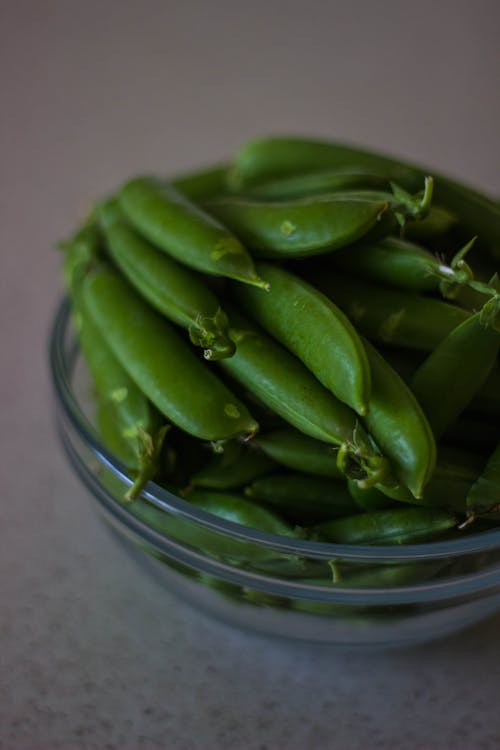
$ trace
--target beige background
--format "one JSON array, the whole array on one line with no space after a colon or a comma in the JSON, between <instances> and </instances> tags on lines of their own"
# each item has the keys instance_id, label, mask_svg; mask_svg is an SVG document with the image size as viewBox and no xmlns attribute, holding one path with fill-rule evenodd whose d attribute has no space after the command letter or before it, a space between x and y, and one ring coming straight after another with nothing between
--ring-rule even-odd
<instances>
[{"instance_id":1,"label":"beige background","mask_svg":"<svg viewBox=\"0 0 500 750\"><path fill-rule=\"evenodd\" d=\"M499 617L448 641L396 654L339 653L325 648L278 642L238 633L198 615L160 590L108 543L84 492L65 464L53 433L45 349L50 318L61 290L54 242L67 234L94 199L134 171L170 172L221 159L249 136L272 132L307 133L350 140L422 161L500 195L499 7L497 0L298 2L216 0L201 2L4 0L0 5L0 294L2 346L1 382L0 619L0 749L50 748L209 750L327 749L352 750L367 748L492 750L500 746L500 720L496 704L500 674Z\"/></svg>"}]
</instances>

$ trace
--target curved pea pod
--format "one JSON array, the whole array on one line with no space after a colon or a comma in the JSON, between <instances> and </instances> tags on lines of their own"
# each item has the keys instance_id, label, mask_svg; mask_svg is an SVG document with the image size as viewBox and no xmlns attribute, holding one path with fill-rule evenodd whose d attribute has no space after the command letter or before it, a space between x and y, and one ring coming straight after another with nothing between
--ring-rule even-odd
<instances>
[{"instance_id":1,"label":"curved pea pod","mask_svg":"<svg viewBox=\"0 0 500 750\"><path fill-rule=\"evenodd\" d=\"M256 274L252 259L237 237L232 234L212 216L209 215L187 198L172 185L150 177L140 177L130 181L122 187L119 193L120 206L126 217L137 230L159 248L183 264L208 274L227 277L258 286L267 286Z\"/></svg>"},{"instance_id":2,"label":"curved pea pod","mask_svg":"<svg viewBox=\"0 0 500 750\"><path fill-rule=\"evenodd\" d=\"M377 492L395 501L417 505L443 509L461 514L467 513L466 500L469 490L481 472L481 459L475 454L448 446L439 446L438 459L433 475L424 489L422 497L417 499L404 487L390 488L381 486L370 489L374 502L376 502ZM382 498L378 498L382 503ZM361 489L358 494L361 495Z\"/></svg>"},{"instance_id":3,"label":"curved pea pod","mask_svg":"<svg viewBox=\"0 0 500 750\"><path fill-rule=\"evenodd\" d=\"M380 286L338 273L325 273L317 269L308 273L308 279L345 312L357 329L370 339L382 344L388 344L426 351L431 351L457 326L470 317L470 313L456 306L443 301Z\"/></svg>"},{"instance_id":4,"label":"curved pea pod","mask_svg":"<svg viewBox=\"0 0 500 750\"><path fill-rule=\"evenodd\" d=\"M202 363L169 323L152 310L116 272L105 269L86 277L84 283L84 297L87 308L117 359L142 391L171 422L195 437L207 440L219 440L241 435L252 435L257 431L258 425L247 410L246 406L237 399L206 365Z\"/></svg>"},{"instance_id":5,"label":"curved pea pod","mask_svg":"<svg viewBox=\"0 0 500 750\"><path fill-rule=\"evenodd\" d=\"M230 334L236 344L236 353L230 358L220 361L219 365L231 376L241 383L290 424L311 437L342 447L344 462L349 458L365 478L384 477L390 470L386 459L364 438L355 413L325 388L300 361L231 306L226 306L231 324Z\"/></svg>"},{"instance_id":6,"label":"curved pea pod","mask_svg":"<svg viewBox=\"0 0 500 750\"><path fill-rule=\"evenodd\" d=\"M174 188L184 195L188 199L196 203L209 199L227 192L227 184L228 164L218 164L202 169L180 174L173 177L170 181Z\"/></svg>"},{"instance_id":7,"label":"curved pea pod","mask_svg":"<svg viewBox=\"0 0 500 750\"><path fill-rule=\"evenodd\" d=\"M282 465L300 472L337 479L342 477L342 473L337 465L335 449L330 443L320 441L292 428L284 428L265 433L261 433L254 438L254 442L272 459Z\"/></svg>"},{"instance_id":8,"label":"curved pea pod","mask_svg":"<svg viewBox=\"0 0 500 750\"><path fill-rule=\"evenodd\" d=\"M307 582L334 588L365 589L381 589L404 586L425 581L433 577L443 566L442 562L426 561L376 566L369 569L348 571L337 580L333 580L326 578L320 578ZM299 611L322 616L346 617L352 620L363 617L363 621L376 615L381 611L372 605L361 604L357 605L350 605L302 599L297 599L292 604L292 608Z\"/></svg>"},{"instance_id":9,"label":"curved pea pod","mask_svg":"<svg viewBox=\"0 0 500 750\"><path fill-rule=\"evenodd\" d=\"M415 497L421 497L425 486L432 475L436 461L436 445L429 423L415 397L406 384L369 342L364 341L372 374L372 394L370 400L368 413L364 420L365 425L385 455L391 460L397 477L402 484L410 490Z\"/></svg>"},{"instance_id":10,"label":"curved pea pod","mask_svg":"<svg viewBox=\"0 0 500 750\"><path fill-rule=\"evenodd\" d=\"M500 443L495 449L489 458L483 470L471 487L466 500L468 514L472 516L500 511Z\"/></svg>"},{"instance_id":11,"label":"curved pea pod","mask_svg":"<svg viewBox=\"0 0 500 750\"><path fill-rule=\"evenodd\" d=\"M223 560L245 564L253 564L257 562L269 562L275 560L296 560L295 556L283 554L256 544L237 539L212 530L208 527L169 513L140 498L130 506L130 511L142 521L158 532L186 544L204 553ZM196 491L189 500L192 505L206 512L230 521L265 532L292 538L298 533L288 524L266 509L257 507L239 496L222 493Z\"/></svg>"},{"instance_id":12,"label":"curved pea pod","mask_svg":"<svg viewBox=\"0 0 500 750\"><path fill-rule=\"evenodd\" d=\"M451 231L459 224L459 220L456 214L438 205L433 205L426 216L419 221L407 223L404 228L404 234L406 239L420 242L428 242L435 238L440 239Z\"/></svg>"},{"instance_id":13,"label":"curved pea pod","mask_svg":"<svg viewBox=\"0 0 500 750\"><path fill-rule=\"evenodd\" d=\"M302 258L332 251L353 243L373 230L382 222L390 207L386 201L333 196L329 195L283 202L268 202L230 196L205 203L207 210L233 231L256 255L269 258Z\"/></svg>"},{"instance_id":14,"label":"curved pea pod","mask_svg":"<svg viewBox=\"0 0 500 750\"><path fill-rule=\"evenodd\" d=\"M163 426L160 415L131 378L114 355L86 308L83 293L83 280L98 258L99 235L93 230L89 232L79 232L74 243L67 243L64 261L64 272L67 288L71 298L74 321L83 357L93 381L97 397L97 415L99 432L104 442L134 475L134 482L125 494L125 501L133 500L140 492L145 483L157 474L160 452L168 426Z\"/></svg>"},{"instance_id":15,"label":"curved pea pod","mask_svg":"<svg viewBox=\"0 0 500 750\"><path fill-rule=\"evenodd\" d=\"M438 439L468 405L484 383L495 364L500 348L500 298L494 297L482 309L458 326L442 341L417 370L412 379L412 388L429 420L435 435Z\"/></svg>"},{"instance_id":16,"label":"curved pea pod","mask_svg":"<svg viewBox=\"0 0 500 750\"><path fill-rule=\"evenodd\" d=\"M97 412L97 424L100 437L105 445L126 467L134 481L124 495L123 499L128 502L136 499L147 481L155 478L159 469L160 459L160 454L165 436L171 425L157 426L153 433L153 425L149 425L149 431L140 427L133 430L123 421L123 416L115 403L109 401L105 402L98 401Z\"/></svg>"},{"instance_id":17,"label":"curved pea pod","mask_svg":"<svg viewBox=\"0 0 500 750\"><path fill-rule=\"evenodd\" d=\"M229 179L234 189L238 189L272 178L324 169L356 168L369 171L401 184L407 191L418 190L419 185L429 170L379 153L357 148L339 143L295 137L295 138L275 136L251 141L244 145L236 154ZM444 176L434 174L434 201L437 206L460 218L460 223L472 234L476 234L487 243L493 257L500 258L500 204L469 187ZM411 231L422 227L426 220L411 225Z\"/></svg>"},{"instance_id":18,"label":"curved pea pod","mask_svg":"<svg viewBox=\"0 0 500 750\"><path fill-rule=\"evenodd\" d=\"M333 142L297 137L275 136L251 140L243 145L236 153L229 176L230 185L234 189L242 189L268 180L309 173L321 170L362 169L402 183L408 188L408 179L415 181L413 170L397 161L375 153Z\"/></svg>"},{"instance_id":19,"label":"curved pea pod","mask_svg":"<svg viewBox=\"0 0 500 750\"><path fill-rule=\"evenodd\" d=\"M228 321L216 297L199 276L157 249L126 223L115 199L111 199L100 205L98 211L110 256L134 288L156 309L175 323L187 329L192 343L203 347L205 359L213 360L234 354L234 345L227 335Z\"/></svg>"},{"instance_id":20,"label":"curved pea pod","mask_svg":"<svg viewBox=\"0 0 500 750\"><path fill-rule=\"evenodd\" d=\"M399 289L422 293L439 291L445 296L452 296L458 286L468 284L472 274L460 266L456 267L453 261L449 266L422 246L396 237L388 237L376 243L358 245L332 255L331 262L332 266L346 272L389 285ZM460 251L460 257L456 263L461 263L463 251Z\"/></svg>"},{"instance_id":21,"label":"curved pea pod","mask_svg":"<svg viewBox=\"0 0 500 750\"><path fill-rule=\"evenodd\" d=\"M269 505L276 509L282 516L291 522L302 526L321 521L353 514L357 511L357 507L348 491L344 482L323 477L317 477L296 472L274 474L254 480L245 490L245 494L249 499Z\"/></svg>"},{"instance_id":22,"label":"curved pea pod","mask_svg":"<svg viewBox=\"0 0 500 750\"><path fill-rule=\"evenodd\" d=\"M194 490L189 497L189 502L197 508L225 520L267 533L292 538L300 538L300 530L296 529L270 510L259 506L238 495L206 490ZM284 554L250 543L212 532L207 529L191 525L186 531L185 540L193 546L210 552L223 559L241 562L258 563L269 561L298 561L295 555Z\"/></svg>"},{"instance_id":23,"label":"curved pea pod","mask_svg":"<svg viewBox=\"0 0 500 750\"><path fill-rule=\"evenodd\" d=\"M242 286L233 294L251 316L288 349L296 355L325 387L359 414L366 414L371 388L370 369L364 347L355 329L343 312L323 294L297 276L270 264L258 263L257 272L270 283L270 292Z\"/></svg>"},{"instance_id":24,"label":"curved pea pod","mask_svg":"<svg viewBox=\"0 0 500 750\"><path fill-rule=\"evenodd\" d=\"M254 479L275 469L277 464L264 453L250 445L245 445L235 441L230 441L225 444L222 452L213 454L210 459L197 473L190 477L190 486L222 490L228 490L241 487Z\"/></svg>"},{"instance_id":25,"label":"curved pea pod","mask_svg":"<svg viewBox=\"0 0 500 750\"><path fill-rule=\"evenodd\" d=\"M266 200L287 200L354 189L382 189L388 187L388 181L378 175L361 171L333 170L321 171L279 178L260 183L244 192L248 196Z\"/></svg>"},{"instance_id":26,"label":"curved pea pod","mask_svg":"<svg viewBox=\"0 0 500 750\"><path fill-rule=\"evenodd\" d=\"M384 510L393 507L398 503L389 497L376 488L372 487L365 489L360 488L358 484L352 480L348 480L347 484L348 490L358 509L370 512L373 511Z\"/></svg>"},{"instance_id":27,"label":"curved pea pod","mask_svg":"<svg viewBox=\"0 0 500 750\"><path fill-rule=\"evenodd\" d=\"M360 514L350 517L332 520L315 526L313 530L326 540L331 542L343 544L392 545L399 544L413 544L432 540L457 525L457 517L452 513L438 509L420 508L405 508L384 510Z\"/></svg>"}]
</instances>

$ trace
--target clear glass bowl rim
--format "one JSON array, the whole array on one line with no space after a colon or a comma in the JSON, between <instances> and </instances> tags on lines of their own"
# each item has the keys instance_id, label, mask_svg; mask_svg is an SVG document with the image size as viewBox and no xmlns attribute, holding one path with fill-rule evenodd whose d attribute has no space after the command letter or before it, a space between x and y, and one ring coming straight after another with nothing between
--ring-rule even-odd
<instances>
[{"instance_id":1,"label":"clear glass bowl rim","mask_svg":"<svg viewBox=\"0 0 500 750\"><path fill-rule=\"evenodd\" d=\"M461 539L391 547L376 545L352 545L328 543L291 539L266 533L225 520L195 508L186 501L174 495L153 482L148 482L144 489L143 495L156 506L218 533L247 542L303 557L325 559L340 558L374 563L424 561L475 554L500 548L500 529L469 534ZM75 341L74 356L68 359L65 342L69 329L71 314L70 302L65 296L59 303L51 326L49 342L49 363L56 404L79 437L97 458L122 479L127 480L124 467L100 442L95 430L83 412L71 384L72 371L78 350ZM500 568L468 575L455 581L469 581L469 586L475 590L497 584L500 578ZM131 528L139 531L147 529L125 506L113 500L118 515L129 522ZM324 587L309 585L304 580L304 585L298 584L298 591L307 588L320 591ZM433 582L433 588L445 588L450 582ZM394 591L415 589L419 586L394 587ZM153 531L152 535L157 541L160 536Z\"/></svg>"}]
</instances>

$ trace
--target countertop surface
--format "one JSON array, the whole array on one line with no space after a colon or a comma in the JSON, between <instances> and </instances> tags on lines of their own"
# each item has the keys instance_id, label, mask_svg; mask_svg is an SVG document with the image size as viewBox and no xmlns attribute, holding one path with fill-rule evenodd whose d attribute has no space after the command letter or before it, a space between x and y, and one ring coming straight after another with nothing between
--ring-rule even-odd
<instances>
[{"instance_id":1,"label":"countertop surface","mask_svg":"<svg viewBox=\"0 0 500 750\"><path fill-rule=\"evenodd\" d=\"M372 748L407 750L493 750L500 747L500 615L446 640L405 650L368 652L276 640L235 630L194 611L147 577L119 547L112 545L85 492L63 458L54 430L46 351L50 320L62 291L55 241L67 236L94 200L135 172L176 172L223 159L248 137L270 133L303 133L352 141L426 163L500 196L498 2L461 2L265 2L95 2L10 0L0 9L0 126L1 348L0 657L0 748L7 750L160 750L327 750L364 750Z\"/></svg>"}]
</instances>

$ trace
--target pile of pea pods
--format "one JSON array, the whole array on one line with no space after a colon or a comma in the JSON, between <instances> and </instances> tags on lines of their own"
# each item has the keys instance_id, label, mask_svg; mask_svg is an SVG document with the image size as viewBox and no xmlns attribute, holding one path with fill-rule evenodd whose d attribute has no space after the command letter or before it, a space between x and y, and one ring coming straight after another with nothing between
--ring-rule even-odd
<instances>
[{"instance_id":1,"label":"pile of pea pods","mask_svg":"<svg viewBox=\"0 0 500 750\"><path fill-rule=\"evenodd\" d=\"M132 482L122 501L161 529L161 511L139 496L146 481L153 479L201 509L252 528L284 536L342 543L381 545L424 542L493 528L500 521L500 286L496 273L500 260L500 207L492 200L449 179L385 156L326 141L277 137L250 141L239 149L230 163L168 179L165 175L135 177L96 204L84 225L64 244L64 273L82 353L95 386L96 422L102 441L128 469Z\"/></svg>"}]
</instances>

